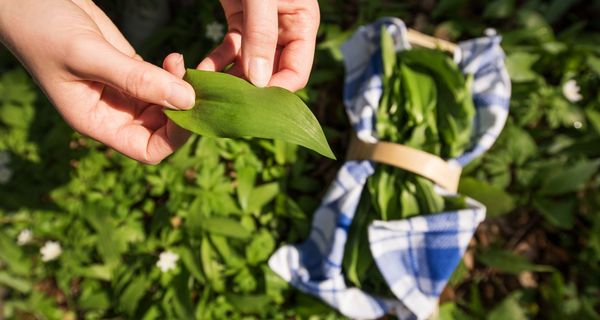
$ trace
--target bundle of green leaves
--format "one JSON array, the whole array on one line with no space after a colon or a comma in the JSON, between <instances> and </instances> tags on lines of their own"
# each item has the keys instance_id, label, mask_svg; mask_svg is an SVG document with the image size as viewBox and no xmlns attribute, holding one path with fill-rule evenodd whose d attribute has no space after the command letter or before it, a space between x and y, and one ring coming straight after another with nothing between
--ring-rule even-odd
<instances>
[{"instance_id":1,"label":"bundle of green leaves","mask_svg":"<svg viewBox=\"0 0 600 320\"><path fill-rule=\"evenodd\" d=\"M380 140L406 145L446 159L455 157L463 153L470 145L471 131L475 110L470 92L471 76L465 76L451 58L441 51L426 49L414 49L396 53L391 36L383 28L381 40L383 67L383 91L377 114L376 130ZM375 172L367 181L367 185L363 192L349 235L343 267L350 282L357 286L379 294L389 295L386 285L375 264L369 249L367 227L374 220L395 220L460 208L464 207L464 197L445 197L436 193L432 182L418 175L399 168L381 164L377 166Z\"/></svg>"}]
</instances>

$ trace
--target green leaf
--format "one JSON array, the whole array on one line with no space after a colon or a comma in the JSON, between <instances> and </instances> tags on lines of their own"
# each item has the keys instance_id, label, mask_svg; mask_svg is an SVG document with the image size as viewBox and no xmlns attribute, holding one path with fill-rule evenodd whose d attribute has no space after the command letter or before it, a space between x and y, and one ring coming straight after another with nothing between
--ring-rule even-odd
<instances>
[{"instance_id":1,"label":"green leaf","mask_svg":"<svg viewBox=\"0 0 600 320\"><path fill-rule=\"evenodd\" d=\"M239 311L243 313L251 313L258 314L263 313L270 307L271 301L270 297L267 295L246 295L228 294L226 296L228 302L232 305Z\"/></svg>"},{"instance_id":2,"label":"green leaf","mask_svg":"<svg viewBox=\"0 0 600 320\"><path fill-rule=\"evenodd\" d=\"M257 173L255 168L250 166L245 166L237 171L237 195L240 206L245 213L248 208L248 203L251 198L250 195L255 182Z\"/></svg>"},{"instance_id":3,"label":"green leaf","mask_svg":"<svg viewBox=\"0 0 600 320\"><path fill-rule=\"evenodd\" d=\"M225 217L206 217L208 218L203 218L199 225L204 231L215 234L233 238L242 239L248 239L251 235L249 231L245 228L237 221L233 219Z\"/></svg>"},{"instance_id":4,"label":"green leaf","mask_svg":"<svg viewBox=\"0 0 600 320\"><path fill-rule=\"evenodd\" d=\"M265 287L266 294L270 296L276 303L282 303L285 301L285 297L284 292L289 288L289 284L278 275L266 264L262 265L262 269L264 276Z\"/></svg>"},{"instance_id":5,"label":"green leaf","mask_svg":"<svg viewBox=\"0 0 600 320\"><path fill-rule=\"evenodd\" d=\"M255 291L257 287L258 283L256 278L248 267L244 266L235 274L234 281L236 287L235 291L239 291L243 293L249 293Z\"/></svg>"},{"instance_id":6,"label":"green leaf","mask_svg":"<svg viewBox=\"0 0 600 320\"><path fill-rule=\"evenodd\" d=\"M439 315L438 320L468 320L472 318L460 309L457 305L458 304L451 302L440 305L439 310Z\"/></svg>"},{"instance_id":7,"label":"green leaf","mask_svg":"<svg viewBox=\"0 0 600 320\"><path fill-rule=\"evenodd\" d=\"M458 188L459 193L466 195L480 202L486 206L488 217L496 217L508 213L513 210L515 206L513 198L503 190L486 182L470 177L465 177L460 180L459 189Z\"/></svg>"},{"instance_id":8,"label":"green leaf","mask_svg":"<svg viewBox=\"0 0 600 320\"><path fill-rule=\"evenodd\" d=\"M178 251L183 263L192 276L200 283L205 283L205 278L202 272L201 267L200 260L197 255L192 252L192 248L185 246L186 247L181 247Z\"/></svg>"},{"instance_id":9,"label":"green leaf","mask_svg":"<svg viewBox=\"0 0 600 320\"><path fill-rule=\"evenodd\" d=\"M22 293L26 293L30 291L31 289L31 283L28 281L24 279L19 278L5 272L0 272L0 285L4 285L8 287L18 291Z\"/></svg>"},{"instance_id":10,"label":"green leaf","mask_svg":"<svg viewBox=\"0 0 600 320\"><path fill-rule=\"evenodd\" d=\"M98 310L107 309L111 307L111 302L107 293L108 290L104 289L100 283L100 282L93 280L83 280L81 284L81 292L77 300L78 307L85 310L95 309Z\"/></svg>"},{"instance_id":11,"label":"green leaf","mask_svg":"<svg viewBox=\"0 0 600 320\"><path fill-rule=\"evenodd\" d=\"M173 302L172 304L176 315L178 319L194 319L194 311L191 292L188 284L189 274L186 272L181 272L173 278L171 289L172 288L174 292Z\"/></svg>"},{"instance_id":12,"label":"green leaf","mask_svg":"<svg viewBox=\"0 0 600 320\"><path fill-rule=\"evenodd\" d=\"M510 251L492 248L476 254L477 260L489 267L496 269L501 272L513 274L518 274L525 271L542 272L549 272L553 271L553 267L542 265L537 265L532 263L525 258Z\"/></svg>"},{"instance_id":13,"label":"green leaf","mask_svg":"<svg viewBox=\"0 0 600 320\"><path fill-rule=\"evenodd\" d=\"M245 262L240 256L230 243L227 238L217 235L212 234L209 238L210 238L210 242L214 249L219 255L225 264L229 268L236 269L245 264Z\"/></svg>"},{"instance_id":14,"label":"green leaf","mask_svg":"<svg viewBox=\"0 0 600 320\"><path fill-rule=\"evenodd\" d=\"M112 267L108 265L95 264L84 268L81 268L78 273L82 276L85 277L97 279L106 281L110 281L112 277Z\"/></svg>"},{"instance_id":15,"label":"green leaf","mask_svg":"<svg viewBox=\"0 0 600 320\"><path fill-rule=\"evenodd\" d=\"M536 54L533 54L525 52L515 52L507 57L506 62L506 66L511 79L514 82L521 82L532 81L537 77L537 73L532 70L532 66L539 60L540 56Z\"/></svg>"},{"instance_id":16,"label":"green leaf","mask_svg":"<svg viewBox=\"0 0 600 320\"><path fill-rule=\"evenodd\" d=\"M268 258L275 248L275 241L273 237L269 232L265 231L261 231L258 235L257 234L246 248L246 256L247 260L250 265L256 265L261 262L266 260Z\"/></svg>"},{"instance_id":17,"label":"green leaf","mask_svg":"<svg viewBox=\"0 0 600 320\"><path fill-rule=\"evenodd\" d=\"M597 133L600 134L600 112L590 108L586 109L585 110L585 114L588 121ZM600 76L600 69L598 73Z\"/></svg>"},{"instance_id":18,"label":"green leaf","mask_svg":"<svg viewBox=\"0 0 600 320\"><path fill-rule=\"evenodd\" d=\"M136 310L138 306L139 302L146 293L147 289L150 284L143 275L138 275L140 276L135 277L120 296L120 306L128 315L133 315Z\"/></svg>"},{"instance_id":19,"label":"green leaf","mask_svg":"<svg viewBox=\"0 0 600 320\"><path fill-rule=\"evenodd\" d=\"M246 81L237 77L223 73L211 72L189 69L184 79L192 85L196 92L196 104L193 109L184 111L166 110L167 116L180 126L193 132L205 136L230 138L251 137L277 139L304 146L330 158L336 159L317 120L309 109L299 97L282 88L276 87L258 88Z\"/></svg>"},{"instance_id":20,"label":"green leaf","mask_svg":"<svg viewBox=\"0 0 600 320\"><path fill-rule=\"evenodd\" d=\"M483 16L487 18L497 18L495 19L505 18L513 14L515 5L514 0L494 0L486 6Z\"/></svg>"},{"instance_id":21,"label":"green leaf","mask_svg":"<svg viewBox=\"0 0 600 320\"><path fill-rule=\"evenodd\" d=\"M248 205L248 212L254 212L260 210L264 206L274 199L280 191L279 184L275 182L270 183L259 186L252 190L250 199Z\"/></svg>"},{"instance_id":22,"label":"green leaf","mask_svg":"<svg viewBox=\"0 0 600 320\"><path fill-rule=\"evenodd\" d=\"M209 281L213 289L217 292L223 292L225 288L224 280L221 275L222 266L216 259L216 253L213 248L208 238L203 236L201 244L201 260L204 273Z\"/></svg>"},{"instance_id":23,"label":"green leaf","mask_svg":"<svg viewBox=\"0 0 600 320\"><path fill-rule=\"evenodd\" d=\"M3 105L0 109L0 121L7 125L17 128L27 128L31 120L34 116L34 111L33 107L29 106L23 106L15 104L10 104L8 103Z\"/></svg>"},{"instance_id":24,"label":"green leaf","mask_svg":"<svg viewBox=\"0 0 600 320\"><path fill-rule=\"evenodd\" d=\"M592 71L596 73L597 76L600 76L600 58L590 54L587 58L587 61L589 66Z\"/></svg>"},{"instance_id":25,"label":"green leaf","mask_svg":"<svg viewBox=\"0 0 600 320\"><path fill-rule=\"evenodd\" d=\"M539 192L540 195L560 195L576 191L582 188L598 170L600 166L600 158L599 160L589 161L583 161L559 171L555 172L547 177L543 182Z\"/></svg>"},{"instance_id":26,"label":"green leaf","mask_svg":"<svg viewBox=\"0 0 600 320\"><path fill-rule=\"evenodd\" d=\"M574 226L575 218L576 199L570 198L572 199L565 199L558 201L547 199L535 199L533 202L534 207L539 210L542 215L553 225L556 227L566 229L570 229Z\"/></svg>"},{"instance_id":27,"label":"green leaf","mask_svg":"<svg viewBox=\"0 0 600 320\"><path fill-rule=\"evenodd\" d=\"M388 80L391 76L396 63L396 52L393 38L387 30L384 25L382 25L380 34L381 40L381 47L384 76Z\"/></svg>"},{"instance_id":28,"label":"green leaf","mask_svg":"<svg viewBox=\"0 0 600 320\"><path fill-rule=\"evenodd\" d=\"M0 261L4 262L8 266L10 270L17 274L22 275L26 275L30 274L31 266L30 261L25 258L19 246L17 246L16 242L11 239L1 232L0 233Z\"/></svg>"},{"instance_id":29,"label":"green leaf","mask_svg":"<svg viewBox=\"0 0 600 320\"><path fill-rule=\"evenodd\" d=\"M528 318L523 307L521 307L518 300L521 293L517 291L506 298L495 307L490 313L487 317L487 320L503 320L507 319L516 320L527 320Z\"/></svg>"}]
</instances>

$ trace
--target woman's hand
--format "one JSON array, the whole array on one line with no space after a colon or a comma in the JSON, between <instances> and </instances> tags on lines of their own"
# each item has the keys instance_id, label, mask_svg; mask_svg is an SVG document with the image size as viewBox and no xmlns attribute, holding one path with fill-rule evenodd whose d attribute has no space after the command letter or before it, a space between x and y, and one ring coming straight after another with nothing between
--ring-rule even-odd
<instances>
[{"instance_id":1,"label":"woman's hand","mask_svg":"<svg viewBox=\"0 0 600 320\"><path fill-rule=\"evenodd\" d=\"M314 55L316 36L320 18L317 0L220 0L226 15L228 26L228 31L222 43L205 59L197 67L201 69L219 71L233 63L230 73L247 78L258 87L271 86L278 86L293 91L303 88L307 83L311 69Z\"/></svg>"},{"instance_id":2,"label":"woman's hand","mask_svg":"<svg viewBox=\"0 0 600 320\"><path fill-rule=\"evenodd\" d=\"M165 70L143 61L110 20L91 0L0 0L0 39L21 61L40 85L65 120L76 130L107 145L132 158L145 163L156 164L169 155L187 140L189 133L168 120L162 111L163 107L178 109L188 109L193 106L195 99L193 88L181 79L185 72L183 57L178 54L172 54L165 59L164 66Z\"/></svg>"}]
</instances>

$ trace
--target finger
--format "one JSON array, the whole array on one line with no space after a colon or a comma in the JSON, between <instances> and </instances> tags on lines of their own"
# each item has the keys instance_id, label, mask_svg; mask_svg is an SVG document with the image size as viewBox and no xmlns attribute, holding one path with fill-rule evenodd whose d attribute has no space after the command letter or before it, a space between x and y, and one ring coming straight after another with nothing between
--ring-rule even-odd
<instances>
[{"instance_id":1,"label":"finger","mask_svg":"<svg viewBox=\"0 0 600 320\"><path fill-rule=\"evenodd\" d=\"M72 0L77 6L84 10L100 30L105 39L110 43L118 50L128 56L132 56L135 55L135 50L107 15L96 5L92 1L82 0Z\"/></svg>"},{"instance_id":2,"label":"finger","mask_svg":"<svg viewBox=\"0 0 600 320\"><path fill-rule=\"evenodd\" d=\"M186 71L185 67L184 58L182 54L176 53L172 53L165 58L163 62L163 67L165 70L179 78L183 78Z\"/></svg>"},{"instance_id":3,"label":"finger","mask_svg":"<svg viewBox=\"0 0 600 320\"><path fill-rule=\"evenodd\" d=\"M88 37L76 40L70 50L71 57L67 58L69 68L79 76L86 80L102 82L115 88L139 100L153 104L157 104L165 107L177 109L187 109L192 108L195 102L195 96L193 88L188 83L158 67L151 64L134 59L120 52L101 38Z\"/></svg>"},{"instance_id":4,"label":"finger","mask_svg":"<svg viewBox=\"0 0 600 320\"><path fill-rule=\"evenodd\" d=\"M239 55L241 47L242 39L241 35L237 32L229 32L225 37L222 43L209 54L197 67L197 69L208 71L221 71L230 64L234 62Z\"/></svg>"},{"instance_id":5,"label":"finger","mask_svg":"<svg viewBox=\"0 0 600 320\"><path fill-rule=\"evenodd\" d=\"M271 77L275 50L277 45L278 33L277 0L243 0L244 20L244 25L242 39L242 60L246 76L253 84L259 87L265 87L269 82Z\"/></svg>"},{"instance_id":6,"label":"finger","mask_svg":"<svg viewBox=\"0 0 600 320\"><path fill-rule=\"evenodd\" d=\"M313 62L315 46L315 42L308 40L297 40L291 42L283 49L279 58L279 70L273 75L269 84L271 86L276 86L285 88L291 91L296 91L306 86L309 78Z\"/></svg>"},{"instance_id":7,"label":"finger","mask_svg":"<svg viewBox=\"0 0 600 320\"><path fill-rule=\"evenodd\" d=\"M129 157L147 164L157 164L176 150L189 138L190 133L178 127L169 120L165 125L154 131L154 130L138 124L132 123L121 127L112 143L108 143L111 147Z\"/></svg>"},{"instance_id":8,"label":"finger","mask_svg":"<svg viewBox=\"0 0 600 320\"><path fill-rule=\"evenodd\" d=\"M166 137L168 138L168 148L163 148L168 152L170 148L169 154L173 152L187 141L191 134L190 132L180 127L169 119L167 118L164 128ZM183 55L174 53L166 57L162 67L173 75L181 78L185 75L186 69ZM159 142L151 141L148 148L161 149ZM159 154L160 157L163 155L158 152L151 151L151 154ZM163 136L160 133L154 137L159 137Z\"/></svg>"},{"instance_id":9,"label":"finger","mask_svg":"<svg viewBox=\"0 0 600 320\"><path fill-rule=\"evenodd\" d=\"M241 64L237 63L231 67L231 68L226 71L226 73L243 79L247 80L247 79L244 74L243 68L242 68Z\"/></svg>"},{"instance_id":10,"label":"finger","mask_svg":"<svg viewBox=\"0 0 600 320\"><path fill-rule=\"evenodd\" d=\"M148 163L155 164L167 157L184 144L191 135L191 133L179 127L169 120L166 125L153 133L148 142L145 152L145 158Z\"/></svg>"},{"instance_id":11,"label":"finger","mask_svg":"<svg viewBox=\"0 0 600 320\"><path fill-rule=\"evenodd\" d=\"M240 61L235 61L231 68L227 69L226 73L243 79L248 80L245 75L241 63L238 62ZM272 75L277 70L278 66L278 60L281 52L281 48L277 48L275 52L274 63L273 68L271 71Z\"/></svg>"}]
</instances>

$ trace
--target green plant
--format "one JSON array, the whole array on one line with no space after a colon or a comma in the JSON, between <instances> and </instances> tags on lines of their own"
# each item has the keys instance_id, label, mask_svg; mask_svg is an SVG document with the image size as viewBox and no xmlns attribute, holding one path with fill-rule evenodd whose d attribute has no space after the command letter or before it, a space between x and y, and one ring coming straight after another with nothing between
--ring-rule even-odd
<instances>
[{"instance_id":1,"label":"green plant","mask_svg":"<svg viewBox=\"0 0 600 320\"><path fill-rule=\"evenodd\" d=\"M302 145L330 158L335 158L326 140L318 121L300 98L287 90L277 87L258 88L247 82L237 77L223 73L210 72L190 69L186 72L185 80L192 84L196 92L197 98L195 108L185 111L165 110L166 114L180 126L191 131L205 136L233 138L248 137L271 138Z\"/></svg>"},{"instance_id":2,"label":"green plant","mask_svg":"<svg viewBox=\"0 0 600 320\"><path fill-rule=\"evenodd\" d=\"M296 243L306 238L313 212L339 164L301 148L275 140L194 138L160 166L143 166L72 132L8 52L0 49L0 165L12 173L0 186L0 314L7 319L98 319L121 318L169 319L188 318L191 312L200 319L339 319L339 315L318 301L291 288L268 270L264 258L283 243ZM357 26L392 13L422 31L455 41L480 36L486 28L494 27L502 37L513 88L509 121L498 142L487 154L464 169L460 192L485 202L489 214L441 297L440 319L524 318L563 319L598 319L600 304L600 206L598 166L600 135L598 116L600 109L600 49L598 1L477 1L451 0L391 2L390 1L320 1L322 19L314 70L307 88L298 93L315 114L336 154L345 153L349 128L342 104L343 76L339 46ZM215 43L201 35L205 25L220 19L218 2L180 1L167 27L156 32L139 52L146 58L157 63L169 52L182 51L190 64L199 61ZM40 250L47 241L59 241L63 253L55 260L43 262ZM163 273L156 264L165 251L179 255L174 268ZM567 101L562 85L575 79L581 100ZM120 1L100 0L96 3L114 8L108 12L118 13ZM31 230L30 242L19 246L19 235L25 230Z\"/></svg>"}]
</instances>

